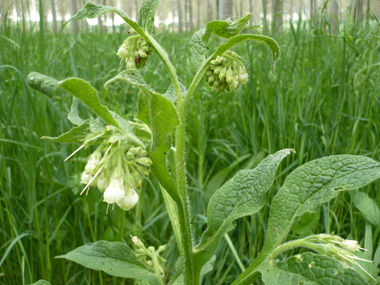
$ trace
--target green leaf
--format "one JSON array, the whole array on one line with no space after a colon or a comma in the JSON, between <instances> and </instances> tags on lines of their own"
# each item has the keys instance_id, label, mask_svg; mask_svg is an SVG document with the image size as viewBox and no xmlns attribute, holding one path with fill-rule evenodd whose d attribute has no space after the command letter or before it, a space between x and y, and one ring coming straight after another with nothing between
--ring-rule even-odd
<instances>
[{"instance_id":1,"label":"green leaf","mask_svg":"<svg viewBox=\"0 0 380 285\"><path fill-rule=\"evenodd\" d=\"M174 182L169 173L166 166L166 155L170 148L171 144L170 132L180 123L173 103L165 97L157 93L153 93L142 90L139 94L139 103L137 118L147 124L150 128L152 132L151 158L153 162L151 169L154 174L161 184L167 191L172 198L178 203L180 200Z\"/></svg>"},{"instance_id":2,"label":"green leaf","mask_svg":"<svg viewBox=\"0 0 380 285\"><path fill-rule=\"evenodd\" d=\"M167 90L166 93L163 94L163 96L170 100L173 104L177 101L177 98L174 85L172 83ZM180 89L182 97L183 98L185 98L187 91L186 87L180 82L179 83Z\"/></svg>"},{"instance_id":3,"label":"green leaf","mask_svg":"<svg viewBox=\"0 0 380 285\"><path fill-rule=\"evenodd\" d=\"M119 127L119 126L107 107L101 104L98 95L98 93L89 83L82 79L78 78L69 78L59 82L59 85L65 90L75 97L82 101L82 102L99 116L107 122L107 124L112 125Z\"/></svg>"},{"instance_id":4,"label":"green leaf","mask_svg":"<svg viewBox=\"0 0 380 285\"><path fill-rule=\"evenodd\" d=\"M194 249L197 264L202 265L213 255L223 235L235 227L234 221L239 218L256 213L264 206L266 199L266 194L273 183L276 171L281 161L294 150L288 149L284 149L266 158L254 169L248 169L239 171L219 189L215 193L212 197L208 205L207 212L208 227L202 236L200 244Z\"/></svg>"},{"instance_id":5,"label":"green leaf","mask_svg":"<svg viewBox=\"0 0 380 285\"><path fill-rule=\"evenodd\" d=\"M200 276L203 276L212 271L214 264L216 260L216 256L214 255L209 261L204 264L200 272ZM182 271L182 268L179 269L176 270L178 270L171 281L168 283L171 285L183 285L185 284L184 282L183 275L182 273L178 273Z\"/></svg>"},{"instance_id":6,"label":"green leaf","mask_svg":"<svg viewBox=\"0 0 380 285\"><path fill-rule=\"evenodd\" d=\"M372 199L365 193L361 192L357 192L355 196L354 203L355 207L361 212L365 219L373 225L376 226L380 226L380 211L378 206L376 202Z\"/></svg>"},{"instance_id":7,"label":"green leaf","mask_svg":"<svg viewBox=\"0 0 380 285\"><path fill-rule=\"evenodd\" d=\"M90 269L103 271L111 275L124 278L133 278L146 280L157 285L157 279L154 273L147 270L141 262L137 260L134 252L126 245L119 242L98 241L94 243L84 245L73 250L64 255L59 256L56 258L63 258L77 263Z\"/></svg>"},{"instance_id":8,"label":"green leaf","mask_svg":"<svg viewBox=\"0 0 380 285\"><path fill-rule=\"evenodd\" d=\"M346 268L338 261L330 257L309 252L288 258L286 261L276 263L277 267L281 270L287 273L289 272L303 277L315 284L352 284L363 285L369 283L357 272L350 268ZM276 283L287 284L282 279L278 279ZM264 279L265 272L261 270ZM274 283L267 283L270 284L276 284ZM294 284L293 282L288 284Z\"/></svg>"},{"instance_id":9,"label":"green leaf","mask_svg":"<svg viewBox=\"0 0 380 285\"><path fill-rule=\"evenodd\" d=\"M42 139L53 140L51 141L62 143L82 143L90 132L90 122L91 121L87 120L82 125L74 127L69 131L57 137L53 137L43 136Z\"/></svg>"},{"instance_id":10,"label":"green leaf","mask_svg":"<svg viewBox=\"0 0 380 285\"><path fill-rule=\"evenodd\" d=\"M286 237L296 218L309 211L313 211L323 203L327 202L337 196L340 191L353 190L360 188L379 178L380 178L380 164L372 159L365 157L350 155L339 155L335 156L326 157L309 162L299 167L290 174L285 180L284 184L274 198L272 202L265 245L263 251L279 245Z\"/></svg>"},{"instance_id":11,"label":"green leaf","mask_svg":"<svg viewBox=\"0 0 380 285\"><path fill-rule=\"evenodd\" d=\"M78 98L74 97L72 103L70 112L68 116L69 121L75 125L81 125L86 121L82 119L79 114L79 108L78 110L80 100Z\"/></svg>"},{"instance_id":12,"label":"green leaf","mask_svg":"<svg viewBox=\"0 0 380 285\"><path fill-rule=\"evenodd\" d=\"M206 58L207 48L207 42L202 39L204 34L205 34L205 30L204 29L194 33L190 41L190 49L192 62L194 65L196 69L198 69Z\"/></svg>"},{"instance_id":13,"label":"green leaf","mask_svg":"<svg viewBox=\"0 0 380 285\"><path fill-rule=\"evenodd\" d=\"M140 11L140 24L143 29L147 32L150 33L152 30L154 23L154 18L158 4L159 4L159 0L143 0Z\"/></svg>"},{"instance_id":14,"label":"green leaf","mask_svg":"<svg viewBox=\"0 0 380 285\"><path fill-rule=\"evenodd\" d=\"M248 15L233 22L229 19L222 21L218 20L209 22L206 27L206 30L202 38L204 42L205 41L209 41L208 40L213 32L217 36L224 38L230 38L239 34L241 30L242 30L249 20L251 16L249 13Z\"/></svg>"},{"instance_id":15,"label":"green leaf","mask_svg":"<svg viewBox=\"0 0 380 285\"><path fill-rule=\"evenodd\" d=\"M55 79L53 78L37 72L31 72L27 77L27 82L30 87L50 97L52 97L56 95L64 95L65 91L59 86L59 82Z\"/></svg>"},{"instance_id":16,"label":"green leaf","mask_svg":"<svg viewBox=\"0 0 380 285\"><path fill-rule=\"evenodd\" d=\"M288 285L292 285L296 284L301 285L305 285L318 284L314 282L309 282L308 279L300 275L285 271L280 269L273 264L269 262L264 262L259 266L255 272L261 272L262 277L262 281L266 284L270 285L275 284ZM252 284L251 282L246 284Z\"/></svg>"},{"instance_id":17,"label":"green leaf","mask_svg":"<svg viewBox=\"0 0 380 285\"><path fill-rule=\"evenodd\" d=\"M115 7L99 5L96 4L91 2L87 2L85 6L74 15L65 25L72 20L81 20L87 18L95 18L99 16L108 12L113 12L119 15L126 22L138 33L143 33L143 31L139 25L135 22L123 11Z\"/></svg>"}]
</instances>

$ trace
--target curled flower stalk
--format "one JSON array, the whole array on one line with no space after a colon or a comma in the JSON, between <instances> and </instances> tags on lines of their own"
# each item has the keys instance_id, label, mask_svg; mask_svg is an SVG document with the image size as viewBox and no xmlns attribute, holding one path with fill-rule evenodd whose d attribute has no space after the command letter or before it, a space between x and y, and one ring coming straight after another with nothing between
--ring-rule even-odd
<instances>
[{"instance_id":1,"label":"curled flower stalk","mask_svg":"<svg viewBox=\"0 0 380 285\"><path fill-rule=\"evenodd\" d=\"M138 68L145 66L148 60L150 55L153 53L153 49L149 43L139 35L134 35L136 36L131 36L127 38L121 46L120 46L116 55L120 57L120 59L125 61L127 69Z\"/></svg>"},{"instance_id":2,"label":"curled flower stalk","mask_svg":"<svg viewBox=\"0 0 380 285\"><path fill-rule=\"evenodd\" d=\"M243 63L239 60L240 56L239 56L234 52L230 51L226 51L223 55L215 57L217 59L212 60L210 66L206 72L205 75L206 80L212 89L212 90L216 92L220 92L225 90L229 91L233 91L237 89L241 83L244 84L248 81L248 74Z\"/></svg>"}]
</instances>

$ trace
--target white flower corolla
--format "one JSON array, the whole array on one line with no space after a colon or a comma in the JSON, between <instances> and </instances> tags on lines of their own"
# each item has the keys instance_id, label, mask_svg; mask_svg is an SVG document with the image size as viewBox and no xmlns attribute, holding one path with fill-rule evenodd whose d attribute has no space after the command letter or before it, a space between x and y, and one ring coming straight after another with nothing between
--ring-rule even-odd
<instances>
[{"instance_id":1,"label":"white flower corolla","mask_svg":"<svg viewBox=\"0 0 380 285\"><path fill-rule=\"evenodd\" d=\"M342 245L342 247L352 252L355 252L360 250L361 249L362 249L356 240L345 240L341 243Z\"/></svg>"},{"instance_id":2,"label":"white flower corolla","mask_svg":"<svg viewBox=\"0 0 380 285\"><path fill-rule=\"evenodd\" d=\"M245 69L241 68L240 69L239 75L238 79L240 83L246 83L248 80L248 74Z\"/></svg>"},{"instance_id":3,"label":"white flower corolla","mask_svg":"<svg viewBox=\"0 0 380 285\"><path fill-rule=\"evenodd\" d=\"M97 185L96 185L101 192L104 192L107 188L109 185L109 181L107 175L105 173L101 173L98 178L97 181Z\"/></svg>"},{"instance_id":4,"label":"white flower corolla","mask_svg":"<svg viewBox=\"0 0 380 285\"><path fill-rule=\"evenodd\" d=\"M81 183L84 184L88 184L92 178L92 175L91 174L87 174L86 171L84 171L81 176Z\"/></svg>"},{"instance_id":5,"label":"white flower corolla","mask_svg":"<svg viewBox=\"0 0 380 285\"><path fill-rule=\"evenodd\" d=\"M114 177L111 181L109 185L106 189L104 193L104 201L110 204L119 202L120 201L125 197L125 192L123 182L123 178Z\"/></svg>"},{"instance_id":6,"label":"white flower corolla","mask_svg":"<svg viewBox=\"0 0 380 285\"><path fill-rule=\"evenodd\" d=\"M101 154L98 152L94 152L94 153L90 155L89 159L85 167L85 172L88 173L93 173L95 169L98 165L98 162L99 164L101 158Z\"/></svg>"},{"instance_id":7,"label":"white flower corolla","mask_svg":"<svg viewBox=\"0 0 380 285\"><path fill-rule=\"evenodd\" d=\"M118 56L122 59L124 59L128 56L129 52L127 45L123 44L123 45L119 47L118 52L115 54Z\"/></svg>"},{"instance_id":8,"label":"white flower corolla","mask_svg":"<svg viewBox=\"0 0 380 285\"><path fill-rule=\"evenodd\" d=\"M137 203L139 199L139 197L136 191L132 188L122 200L117 203L119 207L126 211L132 209Z\"/></svg>"}]
</instances>

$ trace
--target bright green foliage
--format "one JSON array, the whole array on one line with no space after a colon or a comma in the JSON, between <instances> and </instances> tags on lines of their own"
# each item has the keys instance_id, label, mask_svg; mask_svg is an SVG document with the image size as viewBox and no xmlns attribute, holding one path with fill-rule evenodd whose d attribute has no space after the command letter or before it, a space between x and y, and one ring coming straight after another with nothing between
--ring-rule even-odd
<instances>
[{"instance_id":1,"label":"bright green foliage","mask_svg":"<svg viewBox=\"0 0 380 285\"><path fill-rule=\"evenodd\" d=\"M154 24L154 18L158 4L159 4L159 0L145 0L144 2L143 0L140 10L140 25L145 31L149 33L152 29Z\"/></svg>"},{"instance_id":2,"label":"bright green foliage","mask_svg":"<svg viewBox=\"0 0 380 285\"><path fill-rule=\"evenodd\" d=\"M333 258L308 252L295 256L289 258L285 261L278 262L274 261L270 263L268 262L257 268L261 272L263 281L267 284L275 284L280 281L284 285L288 285L297 284L297 282L304 282L299 284L353 284L360 285L369 284L357 272L350 268L346 268L339 262Z\"/></svg>"},{"instance_id":3,"label":"bright green foliage","mask_svg":"<svg viewBox=\"0 0 380 285\"><path fill-rule=\"evenodd\" d=\"M378 227L379 225L380 227L380 211L379 207L375 201L369 197L366 193L358 191L355 195L355 198L354 203L355 207L359 209L365 219L373 225Z\"/></svg>"},{"instance_id":4,"label":"bright green foliage","mask_svg":"<svg viewBox=\"0 0 380 285\"><path fill-rule=\"evenodd\" d=\"M111 275L126 278L133 278L147 280L153 284L157 284L157 280L155 274L147 270L143 263L138 261L133 250L123 243L117 242L98 241L94 243L84 245L73 250L64 255L59 256L56 258L64 258L75 262L94 270L101 270Z\"/></svg>"},{"instance_id":5,"label":"bright green foliage","mask_svg":"<svg viewBox=\"0 0 380 285\"><path fill-rule=\"evenodd\" d=\"M115 119L112 115L107 107L101 104L98 96L98 92L87 82L82 79L78 78L69 78L59 83L62 88L73 96L79 99L100 117L106 122L111 125L119 127L119 126Z\"/></svg>"},{"instance_id":6,"label":"bright green foliage","mask_svg":"<svg viewBox=\"0 0 380 285\"><path fill-rule=\"evenodd\" d=\"M226 233L232 230L235 226L234 221L242 217L253 214L260 210L264 205L266 200L266 194L272 185L276 171L281 161L293 151L286 149L269 156L262 161L254 170L249 169L240 171L213 194L209 202L207 212L208 226L202 237L200 244L195 249L197 261L201 266L213 255L219 243L222 236Z\"/></svg>"},{"instance_id":7,"label":"bright green foliage","mask_svg":"<svg viewBox=\"0 0 380 285\"><path fill-rule=\"evenodd\" d=\"M339 155L322 158L312 161L294 170L286 179L283 185L273 200L271 208L266 239L265 249L279 245L286 237L296 218L309 211L314 211L318 209L321 204L329 201L338 195L340 191L354 190L362 187L380 178L380 164L370 158L347 155Z\"/></svg>"},{"instance_id":8,"label":"bright green foliage","mask_svg":"<svg viewBox=\"0 0 380 285\"><path fill-rule=\"evenodd\" d=\"M42 139L46 139L61 143L83 143L87 136L90 131L90 124L89 120L86 120L82 125L75 127L74 127L69 131L57 137L53 137L43 136Z\"/></svg>"},{"instance_id":9,"label":"bright green foliage","mask_svg":"<svg viewBox=\"0 0 380 285\"><path fill-rule=\"evenodd\" d=\"M212 33L213 33L219 37L225 38L227 39L239 34L249 20L251 16L249 13L248 15L233 22L229 19L228 19L224 21L212 21L207 24L206 29L202 38L204 41L208 41Z\"/></svg>"},{"instance_id":10,"label":"bright green foliage","mask_svg":"<svg viewBox=\"0 0 380 285\"><path fill-rule=\"evenodd\" d=\"M74 15L70 20L81 20L87 18L95 18L99 16L108 12L113 12L117 14L125 20L135 31L139 33L143 31L138 24L131 19L125 12L114 7L99 5L96 4L91 2L87 2L85 6Z\"/></svg>"},{"instance_id":11,"label":"bright green foliage","mask_svg":"<svg viewBox=\"0 0 380 285\"><path fill-rule=\"evenodd\" d=\"M27 81L29 86L50 97L52 97L56 95L60 95L65 94L64 90L59 86L59 82L55 79L53 78L37 72L32 72L27 76Z\"/></svg>"}]
</instances>

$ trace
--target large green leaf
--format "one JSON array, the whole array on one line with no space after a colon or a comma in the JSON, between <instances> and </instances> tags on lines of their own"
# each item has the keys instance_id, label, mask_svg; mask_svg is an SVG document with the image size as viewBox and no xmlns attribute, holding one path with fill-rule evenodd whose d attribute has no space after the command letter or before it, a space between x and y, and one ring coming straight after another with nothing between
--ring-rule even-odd
<instances>
[{"instance_id":1,"label":"large green leaf","mask_svg":"<svg viewBox=\"0 0 380 285\"><path fill-rule=\"evenodd\" d=\"M190 41L190 48L192 63L195 67L197 69L198 69L206 58L207 48L207 42L202 39L204 34L205 34L205 30L204 29L194 33Z\"/></svg>"},{"instance_id":2,"label":"large green leaf","mask_svg":"<svg viewBox=\"0 0 380 285\"><path fill-rule=\"evenodd\" d=\"M117 14L122 18L138 33L143 33L143 31L138 24L134 21L123 11L115 7L99 5L96 4L91 2L87 2L85 6L74 15L70 20L81 20L87 18L95 18L99 16L108 12L113 12Z\"/></svg>"},{"instance_id":3,"label":"large green leaf","mask_svg":"<svg viewBox=\"0 0 380 285\"><path fill-rule=\"evenodd\" d=\"M276 265L280 270L296 274L305 278L309 281L315 284L351 284L364 285L369 283L357 272L350 268L346 268L338 261L330 257L318 254L309 252L288 258L286 261L276 263ZM282 278L277 280L277 282L286 285ZM264 281L266 276L265 270L261 270L263 277ZM270 276L270 278L276 278L276 276ZM269 284L276 284L274 283L266 283ZM288 283L289 285L295 283Z\"/></svg>"},{"instance_id":4,"label":"large green leaf","mask_svg":"<svg viewBox=\"0 0 380 285\"><path fill-rule=\"evenodd\" d=\"M210 38L211 34L213 33L218 36L224 38L230 38L239 34L240 32L244 27L247 23L251 16L249 13L248 15L233 22L229 19L222 21L218 20L207 23L206 29L204 34L202 37L203 40L206 41Z\"/></svg>"},{"instance_id":5,"label":"large green leaf","mask_svg":"<svg viewBox=\"0 0 380 285\"><path fill-rule=\"evenodd\" d=\"M101 104L98 93L89 83L82 79L78 78L69 78L59 82L59 85L65 90L75 97L82 101L85 105L93 111L110 125L119 126L115 119L107 107Z\"/></svg>"},{"instance_id":6,"label":"large green leaf","mask_svg":"<svg viewBox=\"0 0 380 285\"><path fill-rule=\"evenodd\" d=\"M211 198L207 210L207 229L202 236L200 244L194 250L197 260L197 264L202 265L213 255L223 235L235 227L234 221L239 218L256 213L264 206L266 199L266 194L273 183L276 171L281 161L293 151L290 149L285 149L265 158L254 170L250 169L242 170L238 172L218 190L214 194Z\"/></svg>"},{"instance_id":7,"label":"large green leaf","mask_svg":"<svg viewBox=\"0 0 380 285\"><path fill-rule=\"evenodd\" d=\"M167 169L166 164L166 155L170 148L171 144L171 139L170 132L180 123L173 103L168 99L160 94L147 92L143 90L139 94L139 104L137 118L147 124L150 128L152 132L151 158L153 162L151 169L156 177L172 198L178 203L180 202L179 195L176 189L174 182Z\"/></svg>"},{"instance_id":8,"label":"large green leaf","mask_svg":"<svg viewBox=\"0 0 380 285\"><path fill-rule=\"evenodd\" d=\"M279 245L286 237L296 218L309 211L313 211L318 208L321 204L329 201L338 195L339 191L352 190L360 188L379 178L380 178L380 164L372 159L365 157L350 155L337 155L314 160L299 167L290 174L286 179L283 185L273 200L269 217L265 248L272 248Z\"/></svg>"},{"instance_id":9,"label":"large green leaf","mask_svg":"<svg viewBox=\"0 0 380 285\"><path fill-rule=\"evenodd\" d=\"M51 141L62 143L82 143L91 131L90 130L90 122L91 121L87 120L82 125L74 127L69 131L57 137L53 137L43 136L42 139L53 140Z\"/></svg>"},{"instance_id":10,"label":"large green leaf","mask_svg":"<svg viewBox=\"0 0 380 285\"><path fill-rule=\"evenodd\" d=\"M50 97L52 97L55 95L64 95L65 93L64 89L63 89L59 86L59 82L55 79L53 78L37 72L31 72L27 77L27 81L29 86L34 89Z\"/></svg>"},{"instance_id":11,"label":"large green leaf","mask_svg":"<svg viewBox=\"0 0 380 285\"><path fill-rule=\"evenodd\" d=\"M140 11L140 24L143 29L147 32L151 32L152 29L154 24L154 18L156 11L158 5L160 0L143 0Z\"/></svg>"},{"instance_id":12,"label":"large green leaf","mask_svg":"<svg viewBox=\"0 0 380 285\"><path fill-rule=\"evenodd\" d=\"M84 245L73 250L64 255L59 256L56 258L63 258L77 263L88 268L95 270L100 270L116 277L141 279L146 280L154 284L158 284L157 279L154 273L147 270L143 264L137 260L134 252L126 245L119 242L98 241L94 243Z\"/></svg>"},{"instance_id":13,"label":"large green leaf","mask_svg":"<svg viewBox=\"0 0 380 285\"><path fill-rule=\"evenodd\" d=\"M354 204L356 208L360 209L359 210L362 214L365 219L369 221L372 225L376 226L380 226L380 212L379 207L376 202L376 201L372 199L365 193L361 192L357 192L355 196Z\"/></svg>"},{"instance_id":14,"label":"large green leaf","mask_svg":"<svg viewBox=\"0 0 380 285\"><path fill-rule=\"evenodd\" d=\"M329 201L338 195L339 191L354 190L364 186L379 178L380 178L380 164L372 159L366 157L350 155L337 155L314 160L299 167L290 174L285 180L284 184L274 198L272 202L267 228L265 244L259 255L256 259L237 279L233 284L251 284L255 277L255 267L267 258L274 248L281 244L287 236L290 229L297 218L307 212L316 210L321 204Z\"/></svg>"}]
</instances>

